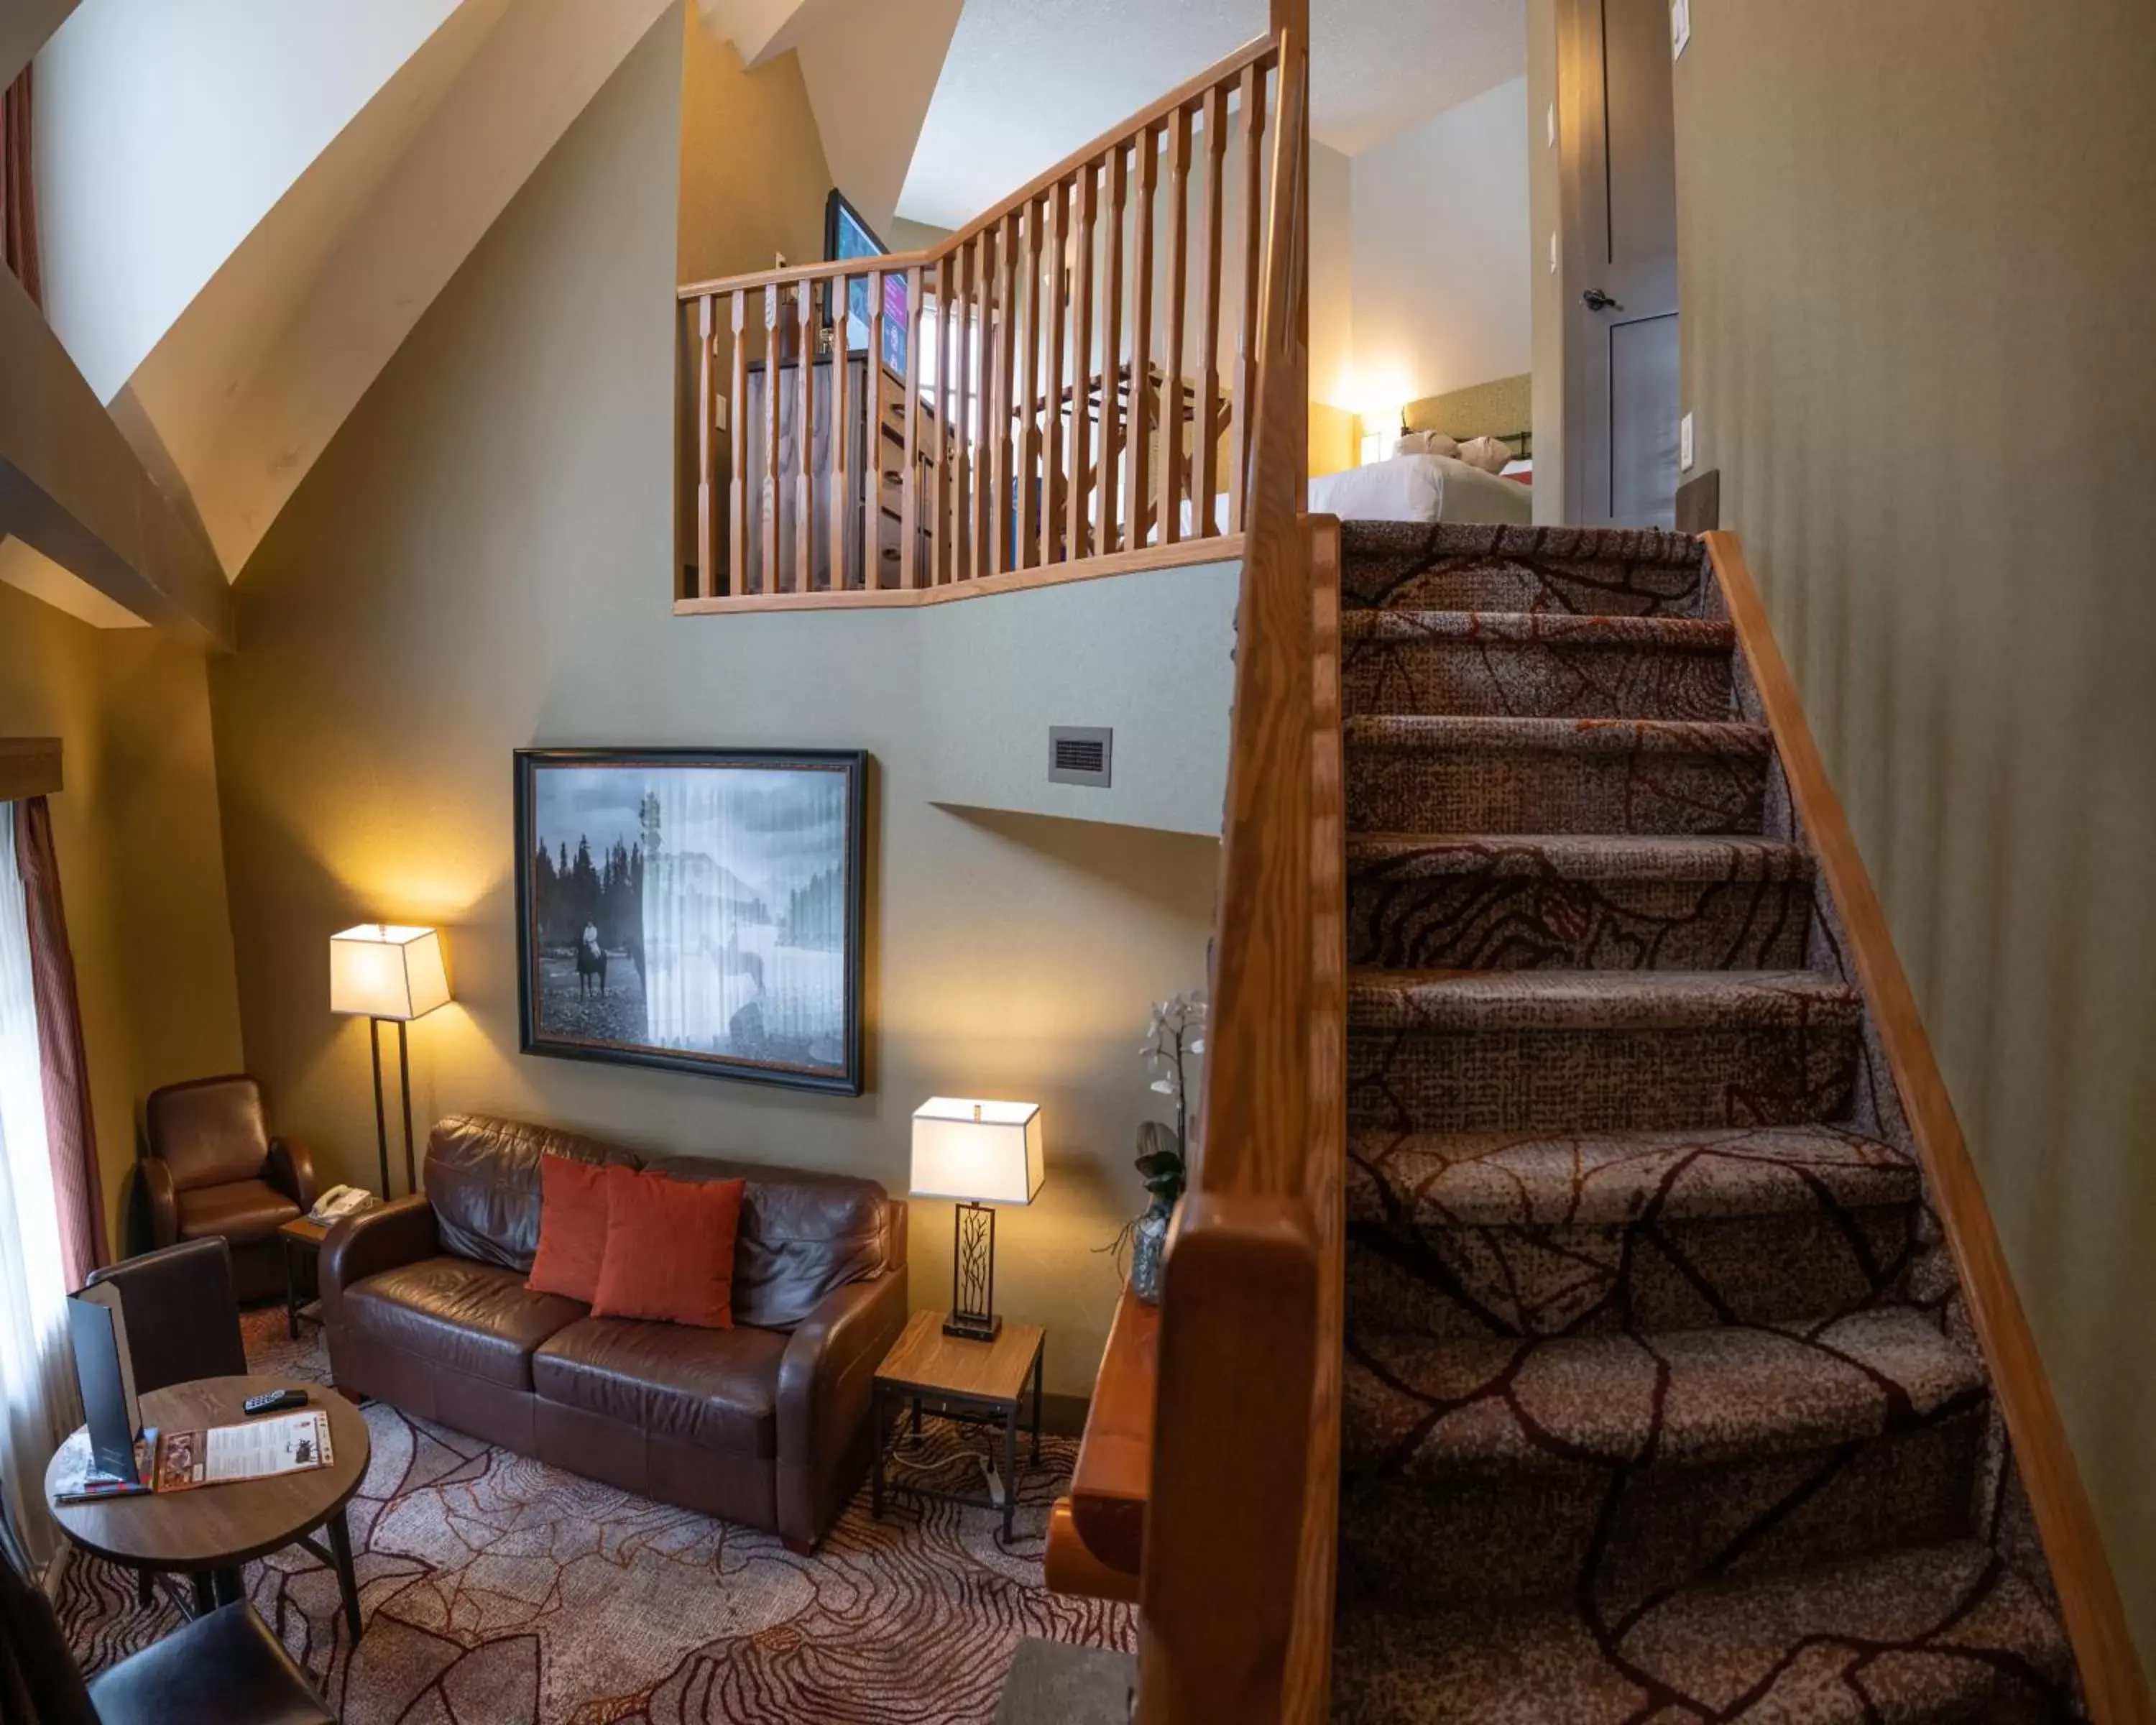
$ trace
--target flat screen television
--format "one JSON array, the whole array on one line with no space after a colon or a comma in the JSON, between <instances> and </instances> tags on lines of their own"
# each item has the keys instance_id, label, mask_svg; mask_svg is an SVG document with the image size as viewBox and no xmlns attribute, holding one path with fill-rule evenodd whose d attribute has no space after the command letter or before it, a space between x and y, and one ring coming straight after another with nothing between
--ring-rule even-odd
<instances>
[{"instance_id":1,"label":"flat screen television","mask_svg":"<svg viewBox=\"0 0 2156 1725\"><path fill-rule=\"evenodd\" d=\"M827 200L825 230L825 261L833 262L884 255L887 249L839 190L834 186ZM884 316L883 363L900 377L905 377L907 350L907 308L904 275L892 273L884 278ZM847 284L848 312L847 342L850 352L865 351L870 339L869 281L863 276ZM832 318L827 296L826 317Z\"/></svg>"}]
</instances>

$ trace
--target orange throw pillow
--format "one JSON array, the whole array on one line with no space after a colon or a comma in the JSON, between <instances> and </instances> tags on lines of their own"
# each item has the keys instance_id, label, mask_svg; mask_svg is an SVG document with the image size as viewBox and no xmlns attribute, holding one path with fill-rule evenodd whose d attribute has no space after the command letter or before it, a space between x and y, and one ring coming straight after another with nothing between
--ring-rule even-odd
<instances>
[{"instance_id":1,"label":"orange throw pillow","mask_svg":"<svg viewBox=\"0 0 2156 1725\"><path fill-rule=\"evenodd\" d=\"M712 1328L732 1328L732 1286L735 1247L746 1182L737 1179L691 1183L615 1165L605 1170L608 1217L604 1255L593 1306L593 1316L641 1318Z\"/></svg>"},{"instance_id":2,"label":"orange throw pillow","mask_svg":"<svg viewBox=\"0 0 2156 1725\"><path fill-rule=\"evenodd\" d=\"M538 1247L526 1286L530 1291L561 1295L589 1304L593 1300L600 1276L609 1218L604 1165L547 1153L540 1161L542 1215Z\"/></svg>"}]
</instances>

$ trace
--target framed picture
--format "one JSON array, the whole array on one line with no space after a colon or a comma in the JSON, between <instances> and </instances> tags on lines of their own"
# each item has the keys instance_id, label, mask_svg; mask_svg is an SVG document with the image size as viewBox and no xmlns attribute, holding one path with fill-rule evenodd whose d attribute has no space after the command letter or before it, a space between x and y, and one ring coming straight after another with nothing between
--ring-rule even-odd
<instances>
[{"instance_id":1,"label":"framed picture","mask_svg":"<svg viewBox=\"0 0 2156 1725\"><path fill-rule=\"evenodd\" d=\"M526 1053L622 1062L852 1095L863 1090L860 1045L866 753L678 748L517 750L515 768L521 1045Z\"/></svg>"}]
</instances>

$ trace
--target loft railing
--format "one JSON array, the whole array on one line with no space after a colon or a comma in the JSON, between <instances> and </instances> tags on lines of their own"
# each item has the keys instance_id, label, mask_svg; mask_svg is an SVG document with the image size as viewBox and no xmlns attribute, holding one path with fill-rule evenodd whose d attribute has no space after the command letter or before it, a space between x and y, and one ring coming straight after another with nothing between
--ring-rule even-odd
<instances>
[{"instance_id":1,"label":"loft railing","mask_svg":"<svg viewBox=\"0 0 2156 1725\"><path fill-rule=\"evenodd\" d=\"M1277 94L1279 48L1272 36L1248 45L1069 158L931 250L764 272L680 287L686 391L692 406L694 522L675 603L684 612L917 603L1096 574L1235 556L1245 524L1253 390L1251 354L1268 219L1264 147Z\"/></svg>"}]
</instances>

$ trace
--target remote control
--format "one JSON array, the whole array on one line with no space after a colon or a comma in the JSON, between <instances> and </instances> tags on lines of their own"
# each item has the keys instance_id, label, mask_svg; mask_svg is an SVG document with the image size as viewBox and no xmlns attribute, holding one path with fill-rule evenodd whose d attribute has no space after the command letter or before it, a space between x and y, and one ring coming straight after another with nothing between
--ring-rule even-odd
<instances>
[{"instance_id":1,"label":"remote control","mask_svg":"<svg viewBox=\"0 0 2156 1725\"><path fill-rule=\"evenodd\" d=\"M243 1414L249 1418L304 1406L307 1404L309 1398L305 1389L283 1389L247 1399L243 1404Z\"/></svg>"}]
</instances>

